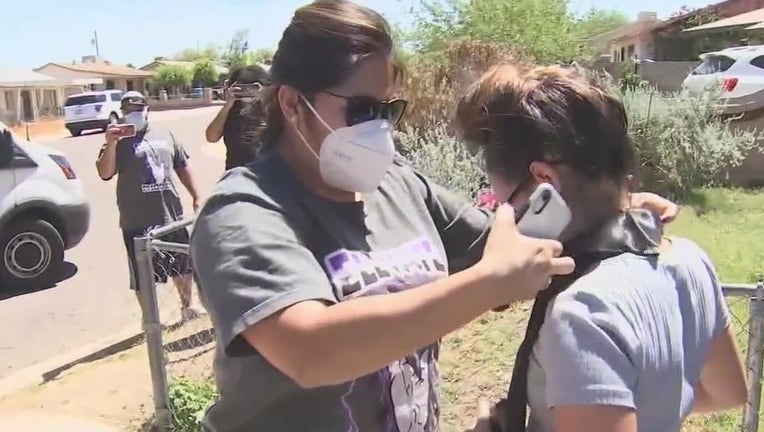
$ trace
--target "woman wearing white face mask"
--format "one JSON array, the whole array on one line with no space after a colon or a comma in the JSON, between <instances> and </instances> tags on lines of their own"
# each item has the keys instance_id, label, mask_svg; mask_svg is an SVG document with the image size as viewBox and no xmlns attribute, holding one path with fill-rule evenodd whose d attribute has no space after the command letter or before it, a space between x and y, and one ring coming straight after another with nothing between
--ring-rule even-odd
<instances>
[{"instance_id":1,"label":"woman wearing white face mask","mask_svg":"<svg viewBox=\"0 0 764 432\"><path fill-rule=\"evenodd\" d=\"M258 119L248 115L246 108L256 99L262 86L269 84L268 71L260 65L250 65L233 71L226 82L225 91L226 103L208 126L205 132L207 142L216 143L222 138L226 149L225 170L245 165L255 159L258 145L254 130L259 124Z\"/></svg>"},{"instance_id":2,"label":"woman wearing white face mask","mask_svg":"<svg viewBox=\"0 0 764 432\"><path fill-rule=\"evenodd\" d=\"M324 0L299 8L283 35L270 70L273 83L254 106L267 116L260 138L265 149L255 164L227 171L197 217L190 250L200 289L218 336L215 371L222 398L206 413L205 431L403 431L437 432L440 412L437 357L440 338L492 308L536 295L552 275L570 272L574 263L559 256L559 242L530 239L517 233L511 208L500 207L496 220L396 161L392 133L407 104L395 96L401 72L393 60L393 45L387 23L378 13L348 1Z\"/></svg>"}]
</instances>

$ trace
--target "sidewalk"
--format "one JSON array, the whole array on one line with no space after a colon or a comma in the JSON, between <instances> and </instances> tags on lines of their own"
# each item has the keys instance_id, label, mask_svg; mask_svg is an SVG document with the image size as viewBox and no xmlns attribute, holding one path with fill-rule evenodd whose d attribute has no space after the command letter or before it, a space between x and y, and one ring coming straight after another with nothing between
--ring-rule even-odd
<instances>
[{"instance_id":1,"label":"sidewalk","mask_svg":"<svg viewBox=\"0 0 764 432\"><path fill-rule=\"evenodd\" d=\"M142 432L152 414L151 382L145 343L118 354L89 363L83 363L63 372L53 380L39 386L23 390L0 400L0 430L12 432L75 430L85 432ZM15 428L6 427L8 422L12 426L24 426ZM55 424L55 427L46 427L46 423ZM76 423L84 426L72 428Z\"/></svg>"},{"instance_id":2,"label":"sidewalk","mask_svg":"<svg viewBox=\"0 0 764 432\"><path fill-rule=\"evenodd\" d=\"M42 374L46 379L41 384L23 389L0 398L0 432L26 432L38 429L47 432L69 430L85 432L148 432L153 411L152 386L146 343L141 339L132 346L125 345L122 350L110 355L108 350L101 358L86 357L69 365ZM214 352L214 336L211 332L211 324L208 317L181 323L173 313L174 309L167 308L162 310L163 321L168 323L163 335L164 350L168 379L180 376L193 377L210 376ZM82 422L93 423L91 429L69 427L72 422ZM11 423L15 428L7 427L5 422L12 418L24 426ZM46 427L44 422L55 422L56 427Z\"/></svg>"},{"instance_id":3,"label":"sidewalk","mask_svg":"<svg viewBox=\"0 0 764 432\"><path fill-rule=\"evenodd\" d=\"M62 431L62 430L84 432L117 432L119 430L102 424L76 418L56 416L51 416L44 414L32 412L28 412L9 416L0 419L0 430L7 432L39 432Z\"/></svg>"}]
</instances>

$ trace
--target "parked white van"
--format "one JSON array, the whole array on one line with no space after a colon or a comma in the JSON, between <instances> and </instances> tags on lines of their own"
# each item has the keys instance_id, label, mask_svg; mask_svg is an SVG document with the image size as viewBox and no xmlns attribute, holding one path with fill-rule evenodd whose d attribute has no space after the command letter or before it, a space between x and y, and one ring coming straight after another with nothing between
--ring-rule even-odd
<instances>
[{"instance_id":1,"label":"parked white van","mask_svg":"<svg viewBox=\"0 0 764 432\"><path fill-rule=\"evenodd\" d=\"M105 90L75 94L68 97L64 104L64 116L65 126L73 136L79 136L83 131L88 130L101 129L103 132L109 124L116 124L122 116L120 104L123 92L119 90Z\"/></svg>"},{"instance_id":2,"label":"parked white van","mask_svg":"<svg viewBox=\"0 0 764 432\"><path fill-rule=\"evenodd\" d=\"M65 250L72 248L82 240L89 229L90 209L81 183L65 155L54 149L21 138L11 132L4 124L0 122L0 289L12 291L45 288L53 285L60 277L63 266Z\"/></svg>"}]
</instances>

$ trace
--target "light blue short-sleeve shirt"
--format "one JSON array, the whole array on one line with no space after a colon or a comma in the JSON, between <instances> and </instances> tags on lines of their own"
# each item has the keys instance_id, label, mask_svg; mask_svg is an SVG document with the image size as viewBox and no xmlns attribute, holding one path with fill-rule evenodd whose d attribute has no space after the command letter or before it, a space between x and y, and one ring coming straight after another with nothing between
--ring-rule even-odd
<instances>
[{"instance_id":1,"label":"light blue short-sleeve shirt","mask_svg":"<svg viewBox=\"0 0 764 432\"><path fill-rule=\"evenodd\" d=\"M636 409L639 432L680 431L682 421L691 412L695 387L712 340L729 325L729 314L714 268L705 252L690 240L674 238L670 247L657 259L626 254L606 260L591 272L578 280L551 303L532 355L528 376L528 397L530 409L528 432L555 432L552 410L556 406L579 405L611 405Z\"/></svg>"}]
</instances>

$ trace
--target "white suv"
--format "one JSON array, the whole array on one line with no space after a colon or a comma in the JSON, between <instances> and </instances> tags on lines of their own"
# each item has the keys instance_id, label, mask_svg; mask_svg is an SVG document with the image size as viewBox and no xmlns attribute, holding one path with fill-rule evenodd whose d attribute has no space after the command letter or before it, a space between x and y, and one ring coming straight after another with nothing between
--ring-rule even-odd
<instances>
[{"instance_id":1,"label":"white suv","mask_svg":"<svg viewBox=\"0 0 764 432\"><path fill-rule=\"evenodd\" d=\"M693 70L685 79L682 86L683 90L692 94L698 94L714 88L720 90L719 96L722 100L725 113L734 114L753 110L764 106L764 45L754 45L729 48L723 50L701 54L702 63Z\"/></svg>"},{"instance_id":2,"label":"white suv","mask_svg":"<svg viewBox=\"0 0 764 432\"><path fill-rule=\"evenodd\" d=\"M65 156L57 150L35 143L21 139L0 122L0 290L18 291L46 288L54 285L59 279L63 269L64 251L74 247L83 239L89 229L90 209L81 183Z\"/></svg>"},{"instance_id":3,"label":"white suv","mask_svg":"<svg viewBox=\"0 0 764 432\"><path fill-rule=\"evenodd\" d=\"M119 90L105 90L107 91L88 92L69 96L66 100L64 106L65 127L68 129L72 136L79 136L84 130L100 129L104 131L108 125L117 123L122 116L120 107L120 103L123 92Z\"/></svg>"}]
</instances>

